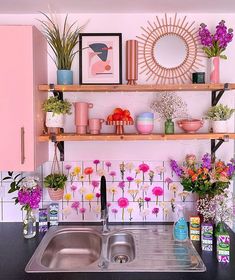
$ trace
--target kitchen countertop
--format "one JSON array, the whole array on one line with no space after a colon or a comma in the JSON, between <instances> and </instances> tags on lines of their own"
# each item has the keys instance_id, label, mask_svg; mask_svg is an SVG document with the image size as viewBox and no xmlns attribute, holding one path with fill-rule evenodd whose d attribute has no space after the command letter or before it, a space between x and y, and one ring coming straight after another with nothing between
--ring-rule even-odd
<instances>
[{"instance_id":1,"label":"kitchen countertop","mask_svg":"<svg viewBox=\"0 0 235 280\"><path fill-rule=\"evenodd\" d=\"M183 273L185 272L178 273L174 272L170 273L165 272L153 273L148 272L138 273L117 272L79 273L31 273L29 274L24 271L25 267L35 250L43 236L44 235L38 235L31 239L24 239L22 232L22 223L0 223L0 279L5 280L63 280L61 279L72 280L119 280L123 279L128 280L168 280L187 280L230 280L235 279L235 234L230 230L231 243L230 260L229 264L218 263L216 258L215 249L213 253L207 252L202 252L200 248L200 242L194 242L195 247L201 256L206 266L207 270L206 272L193 272Z\"/></svg>"}]
</instances>

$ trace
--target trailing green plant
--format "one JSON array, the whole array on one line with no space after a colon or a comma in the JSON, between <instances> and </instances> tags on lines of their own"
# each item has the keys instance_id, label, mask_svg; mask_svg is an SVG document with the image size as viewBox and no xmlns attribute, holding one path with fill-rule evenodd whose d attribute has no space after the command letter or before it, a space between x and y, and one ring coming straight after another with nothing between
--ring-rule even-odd
<instances>
[{"instance_id":1,"label":"trailing green plant","mask_svg":"<svg viewBox=\"0 0 235 280\"><path fill-rule=\"evenodd\" d=\"M42 107L43 111L48 112L52 112L55 114L71 114L71 103L67 100L61 100L57 97L51 96L44 102Z\"/></svg>"},{"instance_id":2,"label":"trailing green plant","mask_svg":"<svg viewBox=\"0 0 235 280\"><path fill-rule=\"evenodd\" d=\"M205 118L210 120L217 121L224 120L228 120L232 115L235 111L235 109L230 108L226 105L221 104L214 106L213 106L207 111L206 116Z\"/></svg>"},{"instance_id":3,"label":"trailing green plant","mask_svg":"<svg viewBox=\"0 0 235 280\"><path fill-rule=\"evenodd\" d=\"M79 35L84 27L84 25L80 27L75 26L76 22L73 22L70 26L67 21L69 15L66 15L62 28L60 30L58 23L54 22L52 18L51 18L45 13L41 12L46 18L46 20L39 20L42 25L44 36L46 37L47 41L51 48L56 58L51 57L56 65L58 70L70 70L72 65L73 60L76 54L80 50L75 51L75 47L76 47L79 41Z\"/></svg>"},{"instance_id":4,"label":"trailing green plant","mask_svg":"<svg viewBox=\"0 0 235 280\"><path fill-rule=\"evenodd\" d=\"M62 189L65 187L65 184L67 180L67 176L63 174L57 173L47 175L44 179L44 186L48 188L51 188L55 190Z\"/></svg>"}]
</instances>

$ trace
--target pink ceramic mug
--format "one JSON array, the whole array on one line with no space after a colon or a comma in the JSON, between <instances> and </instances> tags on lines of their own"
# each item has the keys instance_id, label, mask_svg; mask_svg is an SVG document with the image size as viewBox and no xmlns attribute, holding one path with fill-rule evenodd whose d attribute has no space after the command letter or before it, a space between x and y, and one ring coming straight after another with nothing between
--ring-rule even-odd
<instances>
[{"instance_id":1,"label":"pink ceramic mug","mask_svg":"<svg viewBox=\"0 0 235 280\"><path fill-rule=\"evenodd\" d=\"M104 122L104 119L94 118L90 119L89 120L89 128L90 134L99 134L102 127L102 123Z\"/></svg>"},{"instance_id":2,"label":"pink ceramic mug","mask_svg":"<svg viewBox=\"0 0 235 280\"><path fill-rule=\"evenodd\" d=\"M75 109L75 122L76 126L87 126L88 124L88 112L89 108L93 108L93 104L92 103L82 102L76 102L74 103Z\"/></svg>"}]
</instances>

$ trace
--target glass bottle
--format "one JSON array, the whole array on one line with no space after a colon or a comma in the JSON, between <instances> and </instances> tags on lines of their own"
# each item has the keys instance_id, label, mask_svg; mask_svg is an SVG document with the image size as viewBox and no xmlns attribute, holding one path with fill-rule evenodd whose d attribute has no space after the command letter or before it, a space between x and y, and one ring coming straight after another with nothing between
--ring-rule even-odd
<instances>
[{"instance_id":1,"label":"glass bottle","mask_svg":"<svg viewBox=\"0 0 235 280\"><path fill-rule=\"evenodd\" d=\"M28 209L27 208L25 217L23 221L23 234L25 238L30 239L28 238L33 238L36 234L36 218L32 210L33 209Z\"/></svg>"},{"instance_id":2,"label":"glass bottle","mask_svg":"<svg viewBox=\"0 0 235 280\"><path fill-rule=\"evenodd\" d=\"M165 134L174 134L174 122L170 119L169 119L165 121Z\"/></svg>"}]
</instances>

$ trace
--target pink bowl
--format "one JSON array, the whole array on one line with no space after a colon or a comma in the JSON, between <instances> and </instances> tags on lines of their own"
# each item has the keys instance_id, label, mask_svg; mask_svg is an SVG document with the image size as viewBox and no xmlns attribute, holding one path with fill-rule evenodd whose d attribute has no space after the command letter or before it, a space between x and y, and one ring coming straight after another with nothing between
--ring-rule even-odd
<instances>
[{"instance_id":1,"label":"pink bowl","mask_svg":"<svg viewBox=\"0 0 235 280\"><path fill-rule=\"evenodd\" d=\"M154 126L152 125L154 124L149 124L141 125L143 124L138 124L136 125L137 131L141 134L150 134L152 131Z\"/></svg>"},{"instance_id":2,"label":"pink bowl","mask_svg":"<svg viewBox=\"0 0 235 280\"><path fill-rule=\"evenodd\" d=\"M204 122L202 121L204 120L196 119L183 119L178 121L177 122L178 126L183 129L186 133L194 133L202 127Z\"/></svg>"}]
</instances>

